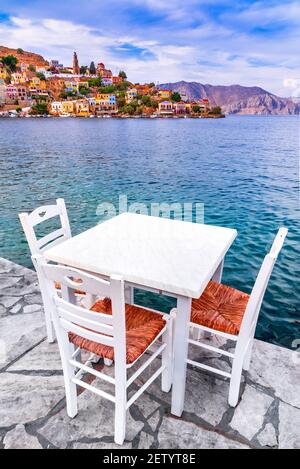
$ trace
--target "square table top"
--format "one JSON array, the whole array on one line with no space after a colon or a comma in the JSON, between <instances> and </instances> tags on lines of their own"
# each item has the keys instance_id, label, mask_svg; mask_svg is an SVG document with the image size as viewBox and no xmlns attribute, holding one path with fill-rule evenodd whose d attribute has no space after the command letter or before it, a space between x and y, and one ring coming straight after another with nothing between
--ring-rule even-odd
<instances>
[{"instance_id":1,"label":"square table top","mask_svg":"<svg viewBox=\"0 0 300 469\"><path fill-rule=\"evenodd\" d=\"M44 256L48 260L63 264L104 276L122 275L125 282L131 283L177 295L195 298L199 298L211 278L222 261L237 235L237 231L233 229L181 221L130 213L123 213L45 251Z\"/></svg>"}]
</instances>

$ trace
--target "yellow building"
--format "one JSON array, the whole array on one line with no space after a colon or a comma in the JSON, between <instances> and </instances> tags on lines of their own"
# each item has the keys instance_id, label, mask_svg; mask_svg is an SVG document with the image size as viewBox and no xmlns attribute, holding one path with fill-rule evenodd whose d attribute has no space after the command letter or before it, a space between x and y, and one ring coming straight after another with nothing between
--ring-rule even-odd
<instances>
[{"instance_id":1,"label":"yellow building","mask_svg":"<svg viewBox=\"0 0 300 469\"><path fill-rule=\"evenodd\" d=\"M47 88L47 84L45 80L41 80L40 83L39 89L40 88L42 90L46 90Z\"/></svg>"},{"instance_id":2,"label":"yellow building","mask_svg":"<svg viewBox=\"0 0 300 469\"><path fill-rule=\"evenodd\" d=\"M89 108L89 101L87 100L79 100L75 102L75 110L76 116L81 117L87 117L90 115Z\"/></svg>"},{"instance_id":3,"label":"yellow building","mask_svg":"<svg viewBox=\"0 0 300 469\"><path fill-rule=\"evenodd\" d=\"M9 76L5 67L0 65L0 79L6 80L5 79Z\"/></svg>"},{"instance_id":4,"label":"yellow building","mask_svg":"<svg viewBox=\"0 0 300 469\"><path fill-rule=\"evenodd\" d=\"M26 83L27 79L26 78L26 74L18 72L14 72L16 73L12 73L11 78L11 83L14 84L22 84Z\"/></svg>"},{"instance_id":5,"label":"yellow building","mask_svg":"<svg viewBox=\"0 0 300 469\"><path fill-rule=\"evenodd\" d=\"M65 81L65 91L70 92L77 93L79 89L79 83L75 81Z\"/></svg>"},{"instance_id":6,"label":"yellow building","mask_svg":"<svg viewBox=\"0 0 300 469\"><path fill-rule=\"evenodd\" d=\"M41 81L40 78L36 77L32 77L30 82L30 86L34 86L40 88Z\"/></svg>"},{"instance_id":7,"label":"yellow building","mask_svg":"<svg viewBox=\"0 0 300 469\"><path fill-rule=\"evenodd\" d=\"M63 101L62 104L62 114L64 115L69 114L73 114L74 112L74 106L75 102L73 101Z\"/></svg>"},{"instance_id":8,"label":"yellow building","mask_svg":"<svg viewBox=\"0 0 300 469\"><path fill-rule=\"evenodd\" d=\"M110 98L110 94L108 93L98 93L95 97L95 102L97 106L98 104L99 106L100 102L106 101L108 102Z\"/></svg>"},{"instance_id":9,"label":"yellow building","mask_svg":"<svg viewBox=\"0 0 300 469\"><path fill-rule=\"evenodd\" d=\"M169 90L159 90L159 97L164 100L169 100L172 94L173 93Z\"/></svg>"}]
</instances>

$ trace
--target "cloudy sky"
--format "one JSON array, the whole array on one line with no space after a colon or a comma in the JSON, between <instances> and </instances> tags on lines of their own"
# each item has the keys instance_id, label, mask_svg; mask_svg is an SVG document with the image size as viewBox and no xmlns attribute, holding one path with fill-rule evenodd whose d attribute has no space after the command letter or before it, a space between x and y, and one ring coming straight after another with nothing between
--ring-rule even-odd
<instances>
[{"instance_id":1,"label":"cloudy sky","mask_svg":"<svg viewBox=\"0 0 300 469\"><path fill-rule=\"evenodd\" d=\"M100 0L0 0L0 44L29 50L43 54L48 59L57 59L70 66L73 50L77 50L80 64L89 64L91 60L102 61L115 72L125 68L130 80L135 82L154 81L159 83L182 80L225 85L238 83L247 86L258 85L281 96L294 95L300 81L300 0L268 0L264 1L246 0Z\"/></svg>"}]
</instances>

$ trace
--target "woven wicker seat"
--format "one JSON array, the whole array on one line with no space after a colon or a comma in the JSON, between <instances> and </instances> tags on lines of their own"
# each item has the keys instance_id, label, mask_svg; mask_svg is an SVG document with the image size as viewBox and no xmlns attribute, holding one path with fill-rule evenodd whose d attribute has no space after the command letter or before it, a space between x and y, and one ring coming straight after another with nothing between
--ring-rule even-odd
<instances>
[{"instance_id":1,"label":"woven wicker seat","mask_svg":"<svg viewBox=\"0 0 300 469\"><path fill-rule=\"evenodd\" d=\"M140 357L166 325L166 322L161 315L133 305L126 305L126 360L127 364L131 364ZM83 338L74 334L70 333L69 340L76 346L80 348L96 354L98 356L112 360L114 359L114 348L100 344ZM98 300L90 310L103 313L112 314L110 299Z\"/></svg>"},{"instance_id":2,"label":"woven wicker seat","mask_svg":"<svg viewBox=\"0 0 300 469\"><path fill-rule=\"evenodd\" d=\"M249 295L240 291L225 285L211 281L199 299L192 300L191 322L222 332L238 336L246 308L246 307L250 297Z\"/></svg>"}]
</instances>

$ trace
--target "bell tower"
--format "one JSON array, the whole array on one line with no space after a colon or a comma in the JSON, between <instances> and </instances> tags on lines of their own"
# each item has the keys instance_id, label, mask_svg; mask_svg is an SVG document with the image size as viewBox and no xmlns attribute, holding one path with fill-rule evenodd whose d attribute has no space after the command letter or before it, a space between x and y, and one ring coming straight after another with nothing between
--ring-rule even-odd
<instances>
[{"instance_id":1,"label":"bell tower","mask_svg":"<svg viewBox=\"0 0 300 469\"><path fill-rule=\"evenodd\" d=\"M77 54L78 53L74 52L73 57L73 74L78 75L80 72L79 64Z\"/></svg>"}]
</instances>

